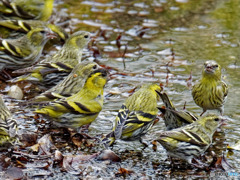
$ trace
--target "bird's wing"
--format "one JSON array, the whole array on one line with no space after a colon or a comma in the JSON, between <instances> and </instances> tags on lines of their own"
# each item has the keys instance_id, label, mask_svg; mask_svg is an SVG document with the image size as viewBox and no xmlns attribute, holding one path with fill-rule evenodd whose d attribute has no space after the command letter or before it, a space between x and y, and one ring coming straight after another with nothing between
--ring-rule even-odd
<instances>
[{"instance_id":1,"label":"bird's wing","mask_svg":"<svg viewBox=\"0 0 240 180\"><path fill-rule=\"evenodd\" d=\"M173 130L170 131L160 132L160 139L163 138L168 137L178 141L186 142L197 145L201 146L205 146L209 144L209 143L200 136L195 132L194 128L197 128L193 126L185 126L185 128L180 128Z\"/></svg>"},{"instance_id":2,"label":"bird's wing","mask_svg":"<svg viewBox=\"0 0 240 180\"><path fill-rule=\"evenodd\" d=\"M117 116L116 119L116 123L114 133L114 135L116 139L120 139L120 138L122 134L123 127L125 126L125 123L128 117L129 112L129 108L128 110L127 107L123 104L119 111Z\"/></svg>"},{"instance_id":3,"label":"bird's wing","mask_svg":"<svg viewBox=\"0 0 240 180\"><path fill-rule=\"evenodd\" d=\"M0 51L1 51L10 56L16 57L17 58L21 58L26 55L29 54L30 54L30 52L28 48L25 48L23 52L23 49L15 45L14 46L12 41L11 43L5 40L1 40L0 38ZM16 43L17 45L17 42Z\"/></svg>"}]
</instances>

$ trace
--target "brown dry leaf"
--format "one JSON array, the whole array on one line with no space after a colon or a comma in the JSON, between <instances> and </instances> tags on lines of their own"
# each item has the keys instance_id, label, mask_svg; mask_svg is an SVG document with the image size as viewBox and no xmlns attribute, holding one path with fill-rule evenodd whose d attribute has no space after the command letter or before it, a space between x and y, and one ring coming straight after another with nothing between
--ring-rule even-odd
<instances>
[{"instance_id":1,"label":"brown dry leaf","mask_svg":"<svg viewBox=\"0 0 240 180\"><path fill-rule=\"evenodd\" d=\"M125 177L127 176L125 175L128 175L134 172L135 171L124 169L126 168L119 168L119 172L116 173L116 175L121 175Z\"/></svg>"},{"instance_id":2,"label":"brown dry leaf","mask_svg":"<svg viewBox=\"0 0 240 180\"><path fill-rule=\"evenodd\" d=\"M43 137L39 139L37 144L33 145L31 148L34 152L38 152L38 154L45 155L51 155L51 152L49 152L53 149L57 149L56 148L53 143L52 140L51 135L49 134L44 135Z\"/></svg>"},{"instance_id":3,"label":"brown dry leaf","mask_svg":"<svg viewBox=\"0 0 240 180\"><path fill-rule=\"evenodd\" d=\"M219 168L225 170L225 171L229 171L233 168L232 167L227 161L227 160L223 154L222 157L218 157L214 158L214 160L212 164L210 165L215 168Z\"/></svg>"},{"instance_id":4,"label":"brown dry leaf","mask_svg":"<svg viewBox=\"0 0 240 180\"><path fill-rule=\"evenodd\" d=\"M106 160L111 160L113 162L120 162L121 160L121 158L112 151L108 149L107 149L105 150L104 150L98 155L97 160L105 161Z\"/></svg>"},{"instance_id":5,"label":"brown dry leaf","mask_svg":"<svg viewBox=\"0 0 240 180\"><path fill-rule=\"evenodd\" d=\"M128 93L133 94L137 88L137 87L134 88L128 91Z\"/></svg>"},{"instance_id":6,"label":"brown dry leaf","mask_svg":"<svg viewBox=\"0 0 240 180\"><path fill-rule=\"evenodd\" d=\"M18 167L25 168L26 168L25 164L21 162L18 160L16 160L16 162L18 166Z\"/></svg>"},{"instance_id":7,"label":"brown dry leaf","mask_svg":"<svg viewBox=\"0 0 240 180\"><path fill-rule=\"evenodd\" d=\"M0 158L0 171L2 171L2 170L7 168L11 163L11 159L8 157L4 155L1 155Z\"/></svg>"},{"instance_id":8,"label":"brown dry leaf","mask_svg":"<svg viewBox=\"0 0 240 180\"><path fill-rule=\"evenodd\" d=\"M63 160L63 156L61 152L58 150L56 150L55 153L54 157L54 161L61 162Z\"/></svg>"},{"instance_id":9,"label":"brown dry leaf","mask_svg":"<svg viewBox=\"0 0 240 180\"><path fill-rule=\"evenodd\" d=\"M24 147L32 146L32 145L36 144L37 139L38 135L36 134L22 134L20 138L20 140L23 144Z\"/></svg>"},{"instance_id":10,"label":"brown dry leaf","mask_svg":"<svg viewBox=\"0 0 240 180\"><path fill-rule=\"evenodd\" d=\"M153 147L152 148L155 153L157 150L157 140L155 140L153 141L152 142Z\"/></svg>"},{"instance_id":11,"label":"brown dry leaf","mask_svg":"<svg viewBox=\"0 0 240 180\"><path fill-rule=\"evenodd\" d=\"M78 167L82 166L80 165L86 163L91 160L97 157L98 155L98 153L94 153L96 154L88 155L68 155L64 156L62 165L64 169L68 172L72 174L81 174L82 172L81 168Z\"/></svg>"},{"instance_id":12,"label":"brown dry leaf","mask_svg":"<svg viewBox=\"0 0 240 180\"><path fill-rule=\"evenodd\" d=\"M38 152L39 150L39 146L41 145L37 144L34 144L36 145L31 146L31 150L34 152Z\"/></svg>"}]
</instances>

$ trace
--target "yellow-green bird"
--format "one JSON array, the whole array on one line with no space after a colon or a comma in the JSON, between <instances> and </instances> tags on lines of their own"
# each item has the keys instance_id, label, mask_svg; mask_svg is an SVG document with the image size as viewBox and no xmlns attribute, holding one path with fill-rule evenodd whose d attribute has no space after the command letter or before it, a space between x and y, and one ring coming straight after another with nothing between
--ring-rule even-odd
<instances>
[{"instance_id":1,"label":"yellow-green bird","mask_svg":"<svg viewBox=\"0 0 240 180\"><path fill-rule=\"evenodd\" d=\"M49 19L52 13L54 0L0 0L0 17L2 17L4 19L32 19L46 21Z\"/></svg>"},{"instance_id":2,"label":"yellow-green bird","mask_svg":"<svg viewBox=\"0 0 240 180\"><path fill-rule=\"evenodd\" d=\"M16 141L17 129L17 125L16 121L12 118L12 115L9 110L4 103L2 98L0 95L0 145L1 147L5 145L6 144L10 143L11 144L15 142Z\"/></svg>"},{"instance_id":3,"label":"yellow-green bird","mask_svg":"<svg viewBox=\"0 0 240 180\"><path fill-rule=\"evenodd\" d=\"M212 60L211 60L204 62L204 68L202 72L202 76L199 82L198 82L193 86L192 93L193 98L196 104L202 108L203 108L203 111L200 116L204 114L207 110L211 110L216 109L221 113L222 116L224 110L224 106L223 105L227 96L228 92L228 87L226 83L222 80L221 70L221 66L216 62Z\"/></svg>"},{"instance_id":4,"label":"yellow-green bird","mask_svg":"<svg viewBox=\"0 0 240 180\"><path fill-rule=\"evenodd\" d=\"M188 111L182 110L177 110L172 103L166 93L161 93L157 91L157 92L161 98L165 106L166 107L158 107L158 109L162 112L164 121L166 126L166 130L169 130L177 128L185 125L190 124L197 120L198 118L194 115Z\"/></svg>"},{"instance_id":5,"label":"yellow-green bird","mask_svg":"<svg viewBox=\"0 0 240 180\"><path fill-rule=\"evenodd\" d=\"M68 33L62 28L53 24L48 23L48 22L37 20L1 20L0 23L0 27L1 37L4 38L17 38L22 36L26 34L30 31L37 28L48 28L52 30L55 34L59 36L60 39L64 42L68 37Z\"/></svg>"},{"instance_id":6,"label":"yellow-green bird","mask_svg":"<svg viewBox=\"0 0 240 180\"><path fill-rule=\"evenodd\" d=\"M28 102L26 103L30 104L32 102L36 104L39 104L35 102L41 102L45 103L47 101L52 101L66 97L72 96L73 95L80 91L84 86L84 85L90 74L99 69L100 69L100 66L94 62L80 62L72 71L64 80L60 82L55 86L32 99Z\"/></svg>"},{"instance_id":7,"label":"yellow-green bird","mask_svg":"<svg viewBox=\"0 0 240 180\"><path fill-rule=\"evenodd\" d=\"M50 88L51 87L55 86L56 84L64 79L81 60L83 51L83 49L91 39L91 35L89 32L83 31L80 31L73 33L66 41L62 48L52 56L45 59L34 66L29 68L21 69L23 70L13 71L16 73L27 73L10 81L13 82L17 82L25 80L25 81L29 81L35 84L41 85L41 86Z\"/></svg>"},{"instance_id":8,"label":"yellow-green bird","mask_svg":"<svg viewBox=\"0 0 240 180\"><path fill-rule=\"evenodd\" d=\"M46 116L56 124L57 126L71 128L79 130L80 127L87 124L91 124L95 120L99 113L102 109L103 103L103 95L104 87L107 81L107 71L104 69L98 69L90 74L83 87L79 92L69 97L50 102L49 105L43 107L36 110L35 113L42 114Z\"/></svg>"},{"instance_id":9,"label":"yellow-green bird","mask_svg":"<svg viewBox=\"0 0 240 180\"><path fill-rule=\"evenodd\" d=\"M0 71L4 69L5 68L13 70L15 70L31 66L33 64L38 61L44 47L48 40L52 38L55 38L57 36L48 28L37 28L30 31L24 36L17 39L0 39Z\"/></svg>"},{"instance_id":10,"label":"yellow-green bird","mask_svg":"<svg viewBox=\"0 0 240 180\"><path fill-rule=\"evenodd\" d=\"M192 159L199 156L205 152L212 143L212 139L213 135L217 129L223 122L223 118L215 115L208 115L210 116L203 117L199 119L193 123L179 128L168 131L164 131L156 133L157 139L157 140L167 151L170 157L177 158L187 161L190 164L192 164Z\"/></svg>"},{"instance_id":11,"label":"yellow-green bird","mask_svg":"<svg viewBox=\"0 0 240 180\"><path fill-rule=\"evenodd\" d=\"M157 101L159 97L156 91L160 91L161 89L159 85L155 84L144 84L140 89L131 96L127 98L125 102L122 106L117 115L115 120L115 124L111 133L110 133L102 140L103 144L107 147L112 146L115 141L119 139L127 141L131 141L138 140L142 143L141 138L144 135L150 130L153 125L157 115L158 111L157 105Z\"/></svg>"}]
</instances>

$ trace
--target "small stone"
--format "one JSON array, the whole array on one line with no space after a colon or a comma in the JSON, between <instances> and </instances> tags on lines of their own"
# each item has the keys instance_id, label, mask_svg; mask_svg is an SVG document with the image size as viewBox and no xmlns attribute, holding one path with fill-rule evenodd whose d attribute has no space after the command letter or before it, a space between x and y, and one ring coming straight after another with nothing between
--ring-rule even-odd
<instances>
[{"instance_id":1,"label":"small stone","mask_svg":"<svg viewBox=\"0 0 240 180\"><path fill-rule=\"evenodd\" d=\"M8 96L12 97L12 98L20 100L23 99L23 90L22 92L21 87L20 89L17 85L13 85L13 87L12 85L8 93Z\"/></svg>"}]
</instances>

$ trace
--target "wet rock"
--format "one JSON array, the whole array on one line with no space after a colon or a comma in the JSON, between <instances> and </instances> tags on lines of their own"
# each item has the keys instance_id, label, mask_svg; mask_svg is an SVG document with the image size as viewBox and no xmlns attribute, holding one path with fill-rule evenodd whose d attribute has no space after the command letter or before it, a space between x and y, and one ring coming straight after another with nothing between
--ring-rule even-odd
<instances>
[{"instance_id":1,"label":"wet rock","mask_svg":"<svg viewBox=\"0 0 240 180\"><path fill-rule=\"evenodd\" d=\"M12 87L11 85L9 92L8 91L8 96L9 96L16 99L20 100L23 99L23 93L22 89L17 86L18 85L13 85Z\"/></svg>"}]
</instances>

